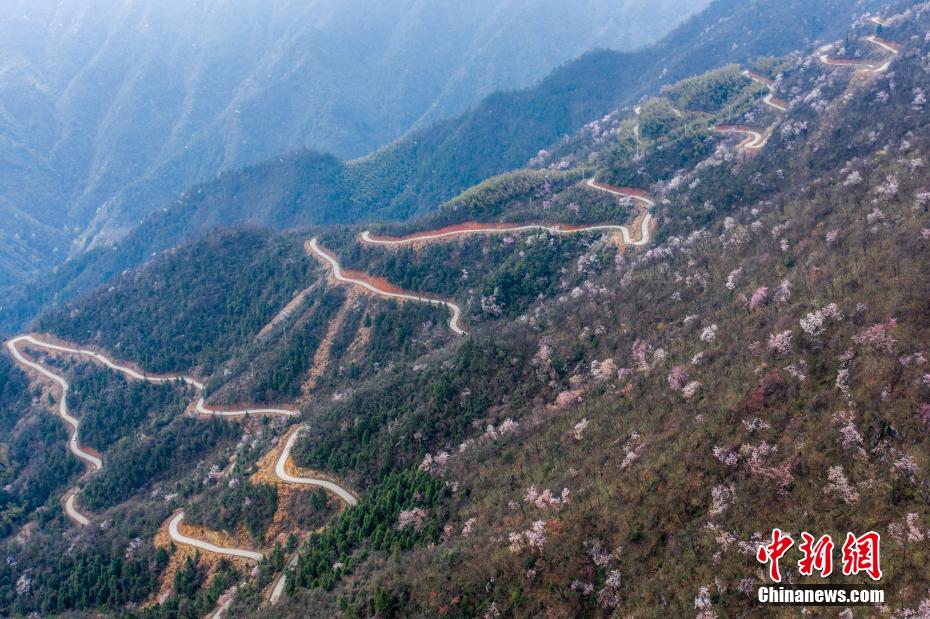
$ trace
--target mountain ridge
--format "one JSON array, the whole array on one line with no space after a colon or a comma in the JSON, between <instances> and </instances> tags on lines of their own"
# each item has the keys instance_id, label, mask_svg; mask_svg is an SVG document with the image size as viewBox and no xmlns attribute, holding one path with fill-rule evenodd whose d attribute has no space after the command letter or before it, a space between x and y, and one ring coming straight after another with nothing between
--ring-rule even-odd
<instances>
[{"instance_id":1,"label":"mountain ridge","mask_svg":"<svg viewBox=\"0 0 930 619\"><path fill-rule=\"evenodd\" d=\"M74 535L55 506L28 545L10 541L14 560L0 565L0 593L15 612L113 609L162 595L144 616L204 615L218 605L234 615L284 617L307 612L372 616L597 616L608 613L710 617L761 613L755 589L770 582L756 556L773 526L789 534L880 531L887 603L862 610L877 616L917 616L926 607L929 512L926 489L930 381L927 376L929 193L924 172L930 156L926 93L930 86L930 3L898 2L901 13L876 22L858 15L845 37L826 46L738 67L726 65L669 85L630 114L612 113L580 129L542 169L492 177L436 212L388 226L332 225L285 231L216 230L120 275L110 286L44 313L41 328L171 369L203 363L208 393L229 402L293 397L308 428L291 443L286 420L244 419L237 429L197 422L204 440L184 473L141 451L178 443L154 419L128 418L104 456L124 468L104 467L83 492L108 507L93 516L104 526L76 534L86 545L64 553ZM638 250L607 232L517 231L419 239L394 247L370 241L474 221L496 223L631 221L638 209L590 186L592 172L598 183L629 183L657 222L649 246ZM398 286L456 299L469 335L452 336L446 313L426 303L379 299L332 281L331 265L306 263L298 244L318 237L351 269ZM292 466L326 471L357 490L359 503L336 514L326 496L288 493L269 476L282 444L291 445ZM190 554L197 539L232 539L238 547L268 549L256 567L231 564L220 553ZM63 362L60 371L85 382L84 394L122 394L126 388L77 365ZM196 528L170 545L164 531L179 508ZM806 577L783 561L785 582L825 584L818 576ZM126 584L106 583L124 559L133 576ZM829 583L861 585L866 577L836 573ZM893 46L876 46L877 23ZM16 502L36 498L14 486ZM276 251L249 251L258 241ZM203 285L207 271L223 281Z\"/></svg>"},{"instance_id":2,"label":"mountain ridge","mask_svg":"<svg viewBox=\"0 0 930 619\"><path fill-rule=\"evenodd\" d=\"M283 152L307 146L355 157L392 140L422 118L442 119L458 113L497 88L531 83L555 65L596 45L634 46L662 33L663 25L686 8L680 0L662 0L651 14L638 13L636 19L593 32L574 12L551 0L513 0L456 5L394 0L373 6L360 0L276 1L258 5L243 0L190 2L139 0L12 0L0 22L3 59L0 63L0 146L2 212L5 218L16 218L21 238L0 242L0 286L59 261L83 247L119 238L151 211L189 185L213 179L219 171L257 163ZM643 0L624 0L623 6L600 0L586 0L581 8L595 12L626 9ZM54 226L31 221L34 213Z\"/></svg>"},{"instance_id":3,"label":"mountain ridge","mask_svg":"<svg viewBox=\"0 0 930 619\"><path fill-rule=\"evenodd\" d=\"M15 324L57 293L61 299L100 284L107 278L161 250L217 226L251 223L281 227L310 224L409 217L429 211L469 186L501 172L523 166L535 154L590 121L655 90L669 79L681 78L737 58L745 61L768 52L786 53L828 32L840 32L855 11L879 4L857 0L829 0L827 7L798 1L777 4L718 0L699 16L692 18L659 44L632 54L602 51L589 54L558 69L532 89L492 95L470 112L416 132L362 159L343 164L331 156L312 152L280 157L190 189L147 220L113 249L101 248L61 266L43 290L34 288L25 294L35 298L5 309ZM645 73L647 81L626 91L626 84L639 83ZM757 32L749 32L760 20L765 25ZM699 52L687 53L694 45Z\"/></svg>"}]
</instances>

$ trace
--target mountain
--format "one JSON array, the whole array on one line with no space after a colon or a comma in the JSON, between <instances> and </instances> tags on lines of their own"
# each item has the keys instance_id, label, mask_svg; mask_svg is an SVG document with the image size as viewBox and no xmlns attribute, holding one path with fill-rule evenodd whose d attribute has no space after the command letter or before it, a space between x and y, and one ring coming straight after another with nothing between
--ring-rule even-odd
<instances>
[{"instance_id":1,"label":"mountain","mask_svg":"<svg viewBox=\"0 0 930 619\"><path fill-rule=\"evenodd\" d=\"M211 231L115 276L106 286L43 312L34 337L12 340L0 360L0 521L0 613L13 616L88 613L150 617L202 617L220 608L231 616L514 617L850 615L845 606L766 607L756 593L776 580L760 559L776 528L794 542L780 561L782 584L883 590L884 600L856 607L856 616L921 617L929 607L930 499L930 349L930 216L928 94L930 90L930 2L901 1L852 17L835 39L740 66L725 63L668 84L639 102L637 112L598 115L522 169L488 178L422 216L386 223L321 223L278 231L248 227ZM832 573L801 571L803 534L832 536ZM72 444L52 424L62 396L48 375L68 385L67 405L81 432ZM872 565L857 565L849 534L881 545Z\"/></svg>"},{"instance_id":2,"label":"mountain","mask_svg":"<svg viewBox=\"0 0 930 619\"><path fill-rule=\"evenodd\" d=\"M59 262L77 248L119 238L148 213L188 185L214 178L218 172L259 162L280 153L310 147L349 157L364 155L416 127L458 114L494 90L528 86L561 63L595 47L629 49L650 43L706 2L588 0L570 5L547 0L448 2L333 0L252 2L121 0L12 0L0 20L0 217L5 223L0 244L0 286Z\"/></svg>"},{"instance_id":3,"label":"mountain","mask_svg":"<svg viewBox=\"0 0 930 619\"><path fill-rule=\"evenodd\" d=\"M757 1L719 0L652 47L629 53L605 51L591 53L560 68L531 89L494 94L465 114L412 133L365 158L344 162L330 155L313 152L297 153L224 174L217 180L191 188L148 218L114 248L101 248L71 260L24 293L10 294L3 308L8 329L35 313L36 309L56 296L61 300L100 284L111 276L159 251L214 228L246 222L283 228L314 223L352 222L402 218L427 212L472 185L493 175L525 165L538 151L575 132L589 122L658 90L662 85L728 62L748 62L762 54L781 54L813 45L841 32L856 13L878 4L860 0L826 0L815 3L799 1L776 3Z\"/></svg>"}]
</instances>

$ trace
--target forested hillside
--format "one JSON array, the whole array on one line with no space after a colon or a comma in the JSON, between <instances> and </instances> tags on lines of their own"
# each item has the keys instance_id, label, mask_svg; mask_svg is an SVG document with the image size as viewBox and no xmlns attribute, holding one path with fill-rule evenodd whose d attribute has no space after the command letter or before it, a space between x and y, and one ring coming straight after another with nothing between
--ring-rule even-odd
<instances>
[{"instance_id":1,"label":"forested hillside","mask_svg":"<svg viewBox=\"0 0 930 619\"><path fill-rule=\"evenodd\" d=\"M0 19L0 166L0 289L42 273L83 247L120 238L146 216L190 184L214 179L219 172L257 163L285 152L311 147L349 158L367 154L413 129L457 115L496 90L528 87L560 64L594 48L630 50L653 42L709 0L584 0L570 6L551 0L477 0L466 3L429 3L401 0L373 4L363 0L269 0L260 4L244 0L169 2L158 0L9 0Z\"/></svg>"},{"instance_id":2,"label":"forested hillside","mask_svg":"<svg viewBox=\"0 0 930 619\"><path fill-rule=\"evenodd\" d=\"M885 28L882 36L910 43L885 76L869 77L827 67L807 55L789 61L775 84L791 106L785 117L770 119L760 106L741 119L776 123L766 148L750 156L734 148L736 141L707 136L704 155L669 176L657 171L651 180L660 200L659 245L577 278L577 292L546 302L485 340L475 336L458 349L498 349L503 363L454 374L475 381L443 390L416 383L405 372L371 390L372 401L334 410L305 445L306 463L376 477L417 463L457 490L453 498L424 516L454 512L434 547L346 573L332 593L295 591L294 605L281 607L276 616L325 600L368 613L494 615L629 613L722 616L751 613L759 579L754 549L772 527L833 533L874 529L883 535L883 587L895 590L890 612L906 616L925 605L927 583L921 575L929 516L924 495L926 374L928 202L925 174L930 138L922 119L925 107L928 6ZM422 410L422 393L435 394L460 416L459 402L470 402L476 386L509 384L464 436L448 430L445 414ZM611 158L602 173L621 177L644 166ZM348 437L338 422L350 411L362 411ZM521 371L509 379L498 370L509 365ZM864 24L849 40L862 39L871 29ZM447 367L437 360L430 368L440 374ZM790 572L790 582L814 582ZM410 451L398 460L398 444Z\"/></svg>"},{"instance_id":3,"label":"forested hillside","mask_svg":"<svg viewBox=\"0 0 930 619\"><path fill-rule=\"evenodd\" d=\"M68 261L33 285L14 294L0 308L0 326L13 331L47 302L65 299L98 285L128 267L143 262L152 254L218 226L249 222L282 228L313 223L341 223L403 218L428 212L465 189L492 176L522 166L538 152L616 108L634 103L644 95L656 92L661 85L731 62L746 62L765 54L782 54L809 47L844 30L854 15L880 5L877 0L821 0L815 3L798 0L775 3L758 0L718 0L655 45L635 52L596 51L563 66L531 88L494 94L461 116L415 131L364 158L347 162L315 152L299 152L222 175L216 180L184 192L146 220L113 249L104 247Z\"/></svg>"},{"instance_id":4,"label":"forested hillside","mask_svg":"<svg viewBox=\"0 0 930 619\"><path fill-rule=\"evenodd\" d=\"M120 274L109 286L47 311L39 321L47 346L23 344L31 360L71 383L69 400L81 423L81 443L101 450L102 467L80 479L73 456L53 473L60 479L31 503L14 493L0 568L0 613L91 611L158 617L200 617L221 605L230 616L699 616L765 616L755 590L771 580L756 557L775 526L792 535L880 532L885 605L857 607L855 616L917 617L930 607L928 459L930 290L930 129L926 122L930 76L930 4L900 1L882 8L881 17L857 10L834 40L731 64L723 62L668 84L630 108L600 112L532 156L531 168L488 177L427 214L390 223L321 224L279 232L240 229L211 233ZM0 357L0 422L11 428L28 400L32 423L52 423L56 392L32 370L26 375ZM142 383L154 371L185 371L205 383L205 397L236 412L228 418L193 407L200 388L192 382ZM802 576L786 555L781 571L787 584L875 584L865 575ZM58 505L65 487L75 487L89 523L81 526ZM51 434L48 445L67 455L61 435ZM13 466L41 470L29 455ZM248 408L257 402L275 403L285 410Z\"/></svg>"},{"instance_id":5,"label":"forested hillside","mask_svg":"<svg viewBox=\"0 0 930 619\"><path fill-rule=\"evenodd\" d=\"M0 467L0 537L6 537L13 533L28 519L37 515L42 519L49 500L81 466L68 454L65 445L67 433L58 421L43 413L38 391L31 390L26 376L6 356L0 356Z\"/></svg>"},{"instance_id":6,"label":"forested hillside","mask_svg":"<svg viewBox=\"0 0 930 619\"><path fill-rule=\"evenodd\" d=\"M89 536L75 539L66 532L74 524L65 520L61 494L65 485L74 483L83 467L67 449L65 425L43 408L57 403L58 394L51 391L27 404L27 414L2 431L9 440L0 446L5 456L2 529L8 557L1 567L0 594L5 614L40 612L46 616L67 611L134 607L154 594L169 562L169 554L151 543L175 502L199 492L210 467L203 459L229 456L241 431L236 424L218 420L199 420L183 415L190 394L175 383L157 386L128 382L111 372L64 358L48 357L44 361L68 377L73 386L68 398L72 412L81 420L82 442L94 447L108 465L81 488L80 507L100 514ZM34 392L17 368L3 372L4 412L14 394L28 398ZM0 368L9 363L4 356Z\"/></svg>"},{"instance_id":7,"label":"forested hillside","mask_svg":"<svg viewBox=\"0 0 930 619\"><path fill-rule=\"evenodd\" d=\"M66 305L42 318L40 329L54 332L69 339L100 345L155 372L180 371L202 366L208 374L233 351L244 345L299 291L310 283L309 263L301 248L301 241L256 230L243 229L217 233L168 254L145 269L125 274L111 286L97 291L78 306Z\"/></svg>"}]
</instances>

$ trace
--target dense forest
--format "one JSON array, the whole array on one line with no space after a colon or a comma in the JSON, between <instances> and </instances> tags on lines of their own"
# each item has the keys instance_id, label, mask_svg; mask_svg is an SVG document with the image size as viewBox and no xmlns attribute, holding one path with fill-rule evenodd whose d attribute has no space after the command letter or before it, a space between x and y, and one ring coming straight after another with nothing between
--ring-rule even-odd
<instances>
[{"instance_id":1,"label":"dense forest","mask_svg":"<svg viewBox=\"0 0 930 619\"><path fill-rule=\"evenodd\" d=\"M204 455L213 451L220 445L238 437L239 432L233 423L212 418L208 422L186 417L178 417L157 430L157 434L140 436L117 444L107 455L107 466L90 481L81 493L81 500L89 509L96 510L111 506L127 499L140 490L147 488L169 476L185 472Z\"/></svg>"},{"instance_id":2,"label":"dense forest","mask_svg":"<svg viewBox=\"0 0 930 619\"><path fill-rule=\"evenodd\" d=\"M343 574L350 574L358 560L363 560L367 552L398 553L437 540L440 534L443 517L443 501L449 494L443 482L417 470L408 471L387 476L369 491L359 504L340 514L321 534L313 534L300 554L295 571L296 577L288 582L292 591L299 587L321 587L330 589Z\"/></svg>"},{"instance_id":3,"label":"dense forest","mask_svg":"<svg viewBox=\"0 0 930 619\"><path fill-rule=\"evenodd\" d=\"M6 355L0 354L0 454L0 537L5 537L16 531L36 510L40 510L42 517L48 517L49 512L57 511L56 499L63 486L77 473L83 470L83 466L68 453L66 446L67 432L61 423L45 410L37 392L33 392L26 377Z\"/></svg>"},{"instance_id":4,"label":"dense forest","mask_svg":"<svg viewBox=\"0 0 930 619\"><path fill-rule=\"evenodd\" d=\"M358 269L382 277L406 290L429 293L459 301L475 319L491 319L503 316L515 318L540 296L550 296L563 288L560 261L584 259L599 262L612 260L617 246L600 240L597 235L584 233L565 235L540 232L533 234L496 234L490 242L485 238L465 236L459 239L413 248L384 249L352 242L338 256L346 267Z\"/></svg>"},{"instance_id":5,"label":"dense forest","mask_svg":"<svg viewBox=\"0 0 930 619\"><path fill-rule=\"evenodd\" d=\"M166 425L175 417L181 416L193 396L193 390L180 382L176 384L166 383L156 384L138 381L129 381L123 375L89 364L78 364L70 375L71 386L68 395L68 405L70 410L81 419L81 442L103 452L107 451L119 441L140 431L144 423L157 415L156 425Z\"/></svg>"},{"instance_id":6,"label":"dense forest","mask_svg":"<svg viewBox=\"0 0 930 619\"><path fill-rule=\"evenodd\" d=\"M528 348L518 357L514 356L519 342L509 341L506 347L498 346L490 339L469 339L456 348L453 354L434 358L428 367L397 369L353 394L349 399L323 409L312 429L299 440L292 455L299 465L333 471L341 475L359 476L361 480L370 483L386 474L403 470L420 462L427 452L427 446L442 441L454 444L466 440L489 407L497 405L526 406L546 387L521 360L533 352ZM349 430L343 430L346 418L354 420ZM493 419L493 424L502 424L506 419Z\"/></svg>"},{"instance_id":7,"label":"dense forest","mask_svg":"<svg viewBox=\"0 0 930 619\"><path fill-rule=\"evenodd\" d=\"M167 514L163 507L153 504L143 506L127 504L110 513L110 517L87 538L66 535L69 525L62 529L55 520L46 519L20 542L3 541L4 560L0 565L0 599L4 614L23 617L33 612L44 616L81 611L106 611L113 615L124 611L120 609L136 607L156 591L159 577L169 562L168 552L152 547L151 538Z\"/></svg>"},{"instance_id":8,"label":"dense forest","mask_svg":"<svg viewBox=\"0 0 930 619\"><path fill-rule=\"evenodd\" d=\"M344 287L318 287L313 288L305 301L271 330L269 335L258 338L225 363L223 369L212 376L207 385L211 401L231 404L245 402L273 403L300 402L311 393L347 387L376 374L395 363L409 363L451 338L447 328L447 312L442 308L413 303L400 304L362 295L348 295Z\"/></svg>"},{"instance_id":9,"label":"dense forest","mask_svg":"<svg viewBox=\"0 0 930 619\"><path fill-rule=\"evenodd\" d=\"M202 367L207 374L233 351L247 342L299 291L309 285L309 263L298 240L251 229L215 233L180 249L169 251L163 259L154 261L142 270L121 276L111 286L93 293L94 303L82 302L79 309L72 304L67 304L45 315L39 323L39 329L54 332L73 341L98 344L152 372L170 372Z\"/></svg>"},{"instance_id":10,"label":"dense forest","mask_svg":"<svg viewBox=\"0 0 930 619\"><path fill-rule=\"evenodd\" d=\"M406 248L370 247L359 241L357 225L283 234L243 230L215 234L157 258L92 295L50 311L41 324L58 335L94 342L149 367L198 369L219 400L292 401L300 417L230 421L183 417L184 387L130 384L104 371L57 362L73 378L72 404L107 463L85 483L79 502L95 512L95 527L68 531L55 504L66 479L49 488L30 530L9 507L9 533L35 536L32 544L7 538L2 549L15 559L0 568L0 612L14 613L128 609L164 589L164 603L143 611L146 616L201 616L237 585L232 615L286 617L313 610L323 616L452 616L754 615L761 570L754 553L773 525L794 533L880 532L890 616L919 616L928 588L927 430L930 408L926 334L930 326L930 192L925 173L930 157L926 93L930 86L930 2L889 20L881 35L904 46L888 72L871 75L825 65L809 50L760 60L751 68L771 77L787 112L764 103L765 89L730 65L671 85L634 112L612 114L580 129L525 171L489 179L431 215L377 231L395 234L484 217L509 221L596 217L629 222L634 208L581 186L587 177L640 187L653 198L656 229L648 248L625 247L607 234L482 235ZM467 308L468 336L450 334L445 309L378 298L322 278L325 268L304 256L300 241L312 233L348 267L385 278L399 286L457 299ZM250 574L219 557L156 549L151 540L173 510L184 507L186 519L265 553ZM270 475L291 422L304 426L290 456L299 473L335 480L359 497L356 506L316 490L298 490ZM0 362L0 421L11 426L27 401L33 423L58 421L42 410L55 403ZM225 256L209 292L222 301L216 316L204 319L199 287L204 268ZM752 152L718 124L745 125L766 135L765 146ZM841 51L855 55L875 23L857 19ZM286 594L275 606L266 602L267 589L287 569ZM327 353L312 389L304 390L320 349ZM155 312L149 291L158 283L164 307ZM284 315L278 313L301 289L310 291ZM835 574L829 582L861 584L865 579ZM823 583L790 570L790 583ZM190 338L182 353L159 348ZM105 311L117 299L122 315Z\"/></svg>"},{"instance_id":11,"label":"dense forest","mask_svg":"<svg viewBox=\"0 0 930 619\"><path fill-rule=\"evenodd\" d=\"M208 575L199 561L200 555L195 553L195 556L186 558L182 568L176 572L172 581L172 595L162 604L147 608L140 614L145 619L197 619L206 615L213 611L221 595L241 578L241 574L229 561L221 560L214 574Z\"/></svg>"},{"instance_id":12,"label":"dense forest","mask_svg":"<svg viewBox=\"0 0 930 619\"><path fill-rule=\"evenodd\" d=\"M5 434L14 426L19 419L23 410L28 404L30 397L29 385L27 378L23 372L13 364L12 360L7 355L0 355L0 428Z\"/></svg>"},{"instance_id":13,"label":"dense forest","mask_svg":"<svg viewBox=\"0 0 930 619\"><path fill-rule=\"evenodd\" d=\"M213 530L232 531L239 524L243 525L258 546L263 545L265 531L271 523L277 507L278 498L276 486L272 484L254 483L247 481L235 481L223 487L218 487L185 511L185 520L193 524L199 524Z\"/></svg>"},{"instance_id":14,"label":"dense forest","mask_svg":"<svg viewBox=\"0 0 930 619\"><path fill-rule=\"evenodd\" d=\"M4 607L18 613L37 611L47 615L67 610L118 608L137 603L151 595L170 558L168 552L151 546L152 535L167 515L161 482L191 474L191 464L240 436L236 424L215 419L205 421L182 416L192 394L182 385L127 382L121 375L83 363L54 362L57 371L65 372L72 386L68 397L74 414L82 420L82 436L101 451L107 465L84 484L79 498L80 508L98 512L113 507L99 523L99 532L81 540L77 550L62 548L69 542L59 503L63 487L86 469L67 450L65 425L46 409L58 405L53 395L35 402L24 376L2 356L4 411L28 412L14 423L11 415L4 415L12 441L2 446L5 457L3 475L9 477L2 492L4 538L33 515L39 528L23 527L17 537L4 542L7 558L2 579L10 584L0 589ZM188 495L198 488L187 482L174 485L176 494Z\"/></svg>"}]
</instances>

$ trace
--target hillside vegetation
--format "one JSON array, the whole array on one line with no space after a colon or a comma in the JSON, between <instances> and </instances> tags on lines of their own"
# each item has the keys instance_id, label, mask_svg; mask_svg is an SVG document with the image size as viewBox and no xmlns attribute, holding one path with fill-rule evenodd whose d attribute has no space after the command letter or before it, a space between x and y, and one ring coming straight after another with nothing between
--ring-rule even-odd
<instances>
[{"instance_id":1,"label":"hillside vegetation","mask_svg":"<svg viewBox=\"0 0 930 619\"><path fill-rule=\"evenodd\" d=\"M928 517L921 481L924 468L926 372L928 201L921 171L930 157L921 94L928 78L921 48L893 64L893 75L867 80L828 70L802 56L786 67L782 78L793 109L777 126L768 148L753 157L740 156L727 138L711 137L699 165L652 178L661 191L662 245L602 270L561 302L547 303L493 338L502 358L526 373L508 383L522 395L493 398L467 439L445 430L443 414L416 412L424 393L443 394L449 404L471 401L474 384L426 388L400 372L389 384L372 387L378 415L359 414L352 434L339 429L337 410L307 443L307 464L377 476L418 461L456 489L449 526L434 548L347 574L331 595L298 592L292 607L336 598L359 612L484 614L593 614L599 607L647 613L659 606L678 616L698 609L726 615L750 612L758 580L754 546L772 527L842 534L873 529L885 535L883 584L895 590L895 609L917 609L928 584L919 575ZM406 445L410 456L391 466L384 449L359 450L379 433L381 445ZM901 41L926 28L926 8L893 31ZM500 384L508 379L475 367L465 374L481 385ZM345 449L346 441L362 438L359 446ZM747 110L755 118L766 118L763 110ZM624 174L622 165L602 172ZM372 411L359 403L348 410ZM555 499L539 499L545 488Z\"/></svg>"},{"instance_id":2,"label":"hillside vegetation","mask_svg":"<svg viewBox=\"0 0 930 619\"><path fill-rule=\"evenodd\" d=\"M126 613L161 590L164 603L138 612L144 616L201 616L228 590L231 616L414 616L795 616L795 609L760 608L756 588L770 581L755 554L775 526L793 535L880 532L885 607L860 607L856 616L918 617L930 606L928 469L930 270L930 129L926 122L930 76L930 3L899 2L885 9L881 36L902 46L896 56L865 40L878 29L866 14L854 18L829 52L812 48L762 59L746 67L770 78L784 111L762 100L769 90L725 63L672 84L633 110L610 109L533 159L532 169L489 177L420 219L370 227L375 234L400 235L466 222L609 222L629 224L639 209L583 182L588 178L643 190L656 226L647 247L626 245L612 231L476 233L394 247L365 242L359 225L330 225L279 233L239 230L208 235L123 274L108 287L47 312L39 324L56 335L98 345L149 368L197 368L218 401L289 401L300 415L229 420L188 418L179 413L180 386L146 389L64 360L48 361L73 379L76 409L103 442L105 467L88 479L80 500L94 501L93 527L68 529L50 490L30 545L8 537L0 549L14 559L0 566L1 609L12 614L92 609ZM302 240L314 236L359 277L382 276L392 285L459 303L466 335L451 331L448 308L381 296L334 277L329 264L305 254ZM196 534L264 553L260 561L243 565L156 540L174 508L183 508ZM291 474L327 480L356 497L338 512L315 490L284 483L273 469L287 440ZM0 364L0 403L19 407L29 396L23 375ZM781 566L787 584L872 584L865 576L803 577L787 555ZM889 65L887 71L870 72L824 63L819 55L857 54ZM214 317L204 319L202 289L221 301ZM275 605L267 598L283 572L285 593ZM164 299L156 312L150 292L157 282ZM116 414L122 403L138 403L138 412ZM176 341L196 342L178 357ZM201 279L212 264L218 284ZM37 419L47 399L32 402Z\"/></svg>"},{"instance_id":3,"label":"hillside vegetation","mask_svg":"<svg viewBox=\"0 0 930 619\"><path fill-rule=\"evenodd\" d=\"M39 329L55 332L65 338L100 345L154 372L174 372L202 366L208 374L234 350L247 342L299 291L308 285L310 266L299 241L256 230L245 229L217 233L169 254L143 270L124 274L111 286L99 290L79 304L65 305L43 317Z\"/></svg>"},{"instance_id":4,"label":"hillside vegetation","mask_svg":"<svg viewBox=\"0 0 930 619\"><path fill-rule=\"evenodd\" d=\"M493 94L460 116L416 130L363 158L345 162L318 152L298 152L238 170L227 170L213 181L192 187L172 200L162 199L142 222L113 247L101 247L67 261L28 286L12 292L0 310L0 329L15 330L49 303L65 300L91 289L152 255L218 227L249 223L285 228L297 225L405 219L431 211L469 187L498 174L520 168L538 154L595 119L657 91L661 86L732 62L747 63L762 55L784 54L841 34L857 12L878 8L880 0L821 0L815 3L799 0L775 3L758 0L717 0L656 44L634 52L594 51L559 68L531 88ZM148 184L124 200L129 207L141 205L154 194ZM134 210L131 222L144 217Z\"/></svg>"},{"instance_id":5,"label":"hillside vegetation","mask_svg":"<svg viewBox=\"0 0 930 619\"><path fill-rule=\"evenodd\" d=\"M652 43L709 1L586 0L572 4L482 0L440 5L403 0L373 5L363 0L269 0L260 6L244 0L167 3L154 0L102 0L64 4L55 0L8 0L0 24L3 53L0 64L0 218L0 289L29 280L66 259L73 251L116 240L186 187L215 178L220 172L255 164L287 152L313 147L348 159L367 154L412 130L458 115L497 89L527 88L560 64L594 48L628 50Z\"/></svg>"}]
</instances>

